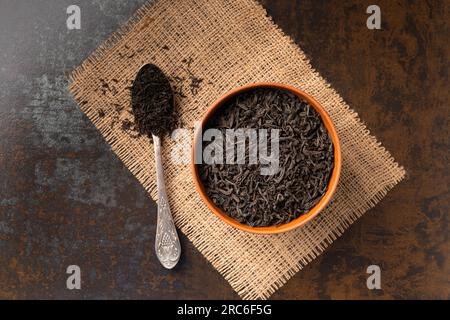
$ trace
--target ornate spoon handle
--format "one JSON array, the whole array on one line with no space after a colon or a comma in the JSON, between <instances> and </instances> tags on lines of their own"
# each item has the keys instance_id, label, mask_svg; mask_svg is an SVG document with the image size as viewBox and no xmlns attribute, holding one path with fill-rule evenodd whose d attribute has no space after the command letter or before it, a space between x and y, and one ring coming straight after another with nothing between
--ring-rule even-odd
<instances>
[{"instance_id":1,"label":"ornate spoon handle","mask_svg":"<svg viewBox=\"0 0 450 320\"><path fill-rule=\"evenodd\" d=\"M156 255L163 266L168 269L173 269L179 260L181 252L181 247L168 202L165 185L161 155L161 139L153 134L153 138L155 154L157 179L158 204L157 225L155 245Z\"/></svg>"}]
</instances>

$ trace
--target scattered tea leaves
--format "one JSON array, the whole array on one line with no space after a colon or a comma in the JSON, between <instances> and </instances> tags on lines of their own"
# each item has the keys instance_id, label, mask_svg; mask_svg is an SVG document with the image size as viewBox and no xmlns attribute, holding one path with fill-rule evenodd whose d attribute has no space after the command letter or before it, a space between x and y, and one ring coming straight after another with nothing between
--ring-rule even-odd
<instances>
[{"instance_id":1,"label":"scattered tea leaves","mask_svg":"<svg viewBox=\"0 0 450 320\"><path fill-rule=\"evenodd\" d=\"M103 109L99 109L98 112L98 117L100 118L104 118L105 117L105 113Z\"/></svg>"}]
</instances>

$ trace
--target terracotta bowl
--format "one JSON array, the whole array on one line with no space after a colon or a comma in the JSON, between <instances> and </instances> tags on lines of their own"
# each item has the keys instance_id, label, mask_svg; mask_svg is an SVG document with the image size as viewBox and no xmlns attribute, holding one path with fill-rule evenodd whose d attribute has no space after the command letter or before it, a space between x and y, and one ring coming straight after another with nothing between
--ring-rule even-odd
<instances>
[{"instance_id":1,"label":"terracotta bowl","mask_svg":"<svg viewBox=\"0 0 450 320\"><path fill-rule=\"evenodd\" d=\"M274 234L288 231L300 227L318 215L326 206L332 197L337 187L341 169L341 152L339 139L334 126L329 116L321 105L315 99L299 89L286 85L278 83L254 83L237 88L229 92L217 100L207 111L201 120L201 124L194 134L194 138L192 150L191 168L194 181L197 189L202 199L212 212L227 224L244 231L260 234ZM279 225L266 227L253 227L241 223L224 213L222 209L216 206L208 196L202 183L199 177L198 165L194 161L195 157L196 147L202 136L202 128L205 127L211 117L227 102L234 97L242 93L257 88L271 88L285 90L290 92L307 102L319 113L325 126L328 131L334 146L334 167L328 187L326 192L321 199L310 211L287 223Z\"/></svg>"}]
</instances>

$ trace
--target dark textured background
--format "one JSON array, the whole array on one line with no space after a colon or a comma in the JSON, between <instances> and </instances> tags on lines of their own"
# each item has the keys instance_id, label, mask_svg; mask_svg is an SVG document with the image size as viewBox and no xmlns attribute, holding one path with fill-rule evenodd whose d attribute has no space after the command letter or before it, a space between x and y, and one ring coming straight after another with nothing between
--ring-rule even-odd
<instances>
[{"instance_id":1,"label":"dark textured background","mask_svg":"<svg viewBox=\"0 0 450 320\"><path fill-rule=\"evenodd\" d=\"M145 1L69 1L65 0L19 1L0 0L0 298L190 298L207 299L238 298L227 283L182 235L183 256L180 265L173 271L164 270L154 256L155 207L144 190L116 157L88 119L82 114L66 89L68 73L79 64ZM285 32L293 37L311 59L313 65L330 81L384 145L408 171L408 178L394 189L383 201L356 223L320 257L299 273L274 295L273 299L362 298L376 299L407 298L450 298L449 274L449 116L450 7L448 1L375 1L382 9L382 30L367 30L366 25L368 1L266 0L261 2ZM67 291L65 268L75 263L82 268L82 291ZM382 268L382 290L369 291L366 287L366 267L376 263ZM68 31L65 24L67 6L74 3L81 7L82 30Z\"/></svg>"}]
</instances>

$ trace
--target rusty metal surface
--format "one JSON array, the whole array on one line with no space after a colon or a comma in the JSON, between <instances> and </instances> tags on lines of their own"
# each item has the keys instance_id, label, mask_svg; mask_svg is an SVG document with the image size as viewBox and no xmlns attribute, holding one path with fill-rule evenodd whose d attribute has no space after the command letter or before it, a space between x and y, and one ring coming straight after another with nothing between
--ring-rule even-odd
<instances>
[{"instance_id":1,"label":"rusty metal surface","mask_svg":"<svg viewBox=\"0 0 450 320\"><path fill-rule=\"evenodd\" d=\"M68 1L4 1L0 5L0 298L111 298L171 298L206 299L239 298L229 286L182 235L183 258L174 270L168 271L161 267L153 251L156 219L155 206L138 183L114 155L93 126L79 110L66 89L66 75L137 9L144 1L81 1L82 30L68 31L65 24ZM319 72L328 79L408 172L408 178L394 189L384 200L356 223L320 257L304 269L273 295L273 299L364 298L374 299L409 298L450 298L448 257L449 253L449 116L450 94L448 89L450 9L446 1L376 1L382 11L382 30L367 30L366 23L368 1L266 1L261 1L278 24L301 45ZM382 272L382 290L369 291L366 286L366 267L372 264L380 265ZM80 265L82 272L82 290L66 290L66 267L71 264Z\"/></svg>"}]
</instances>

